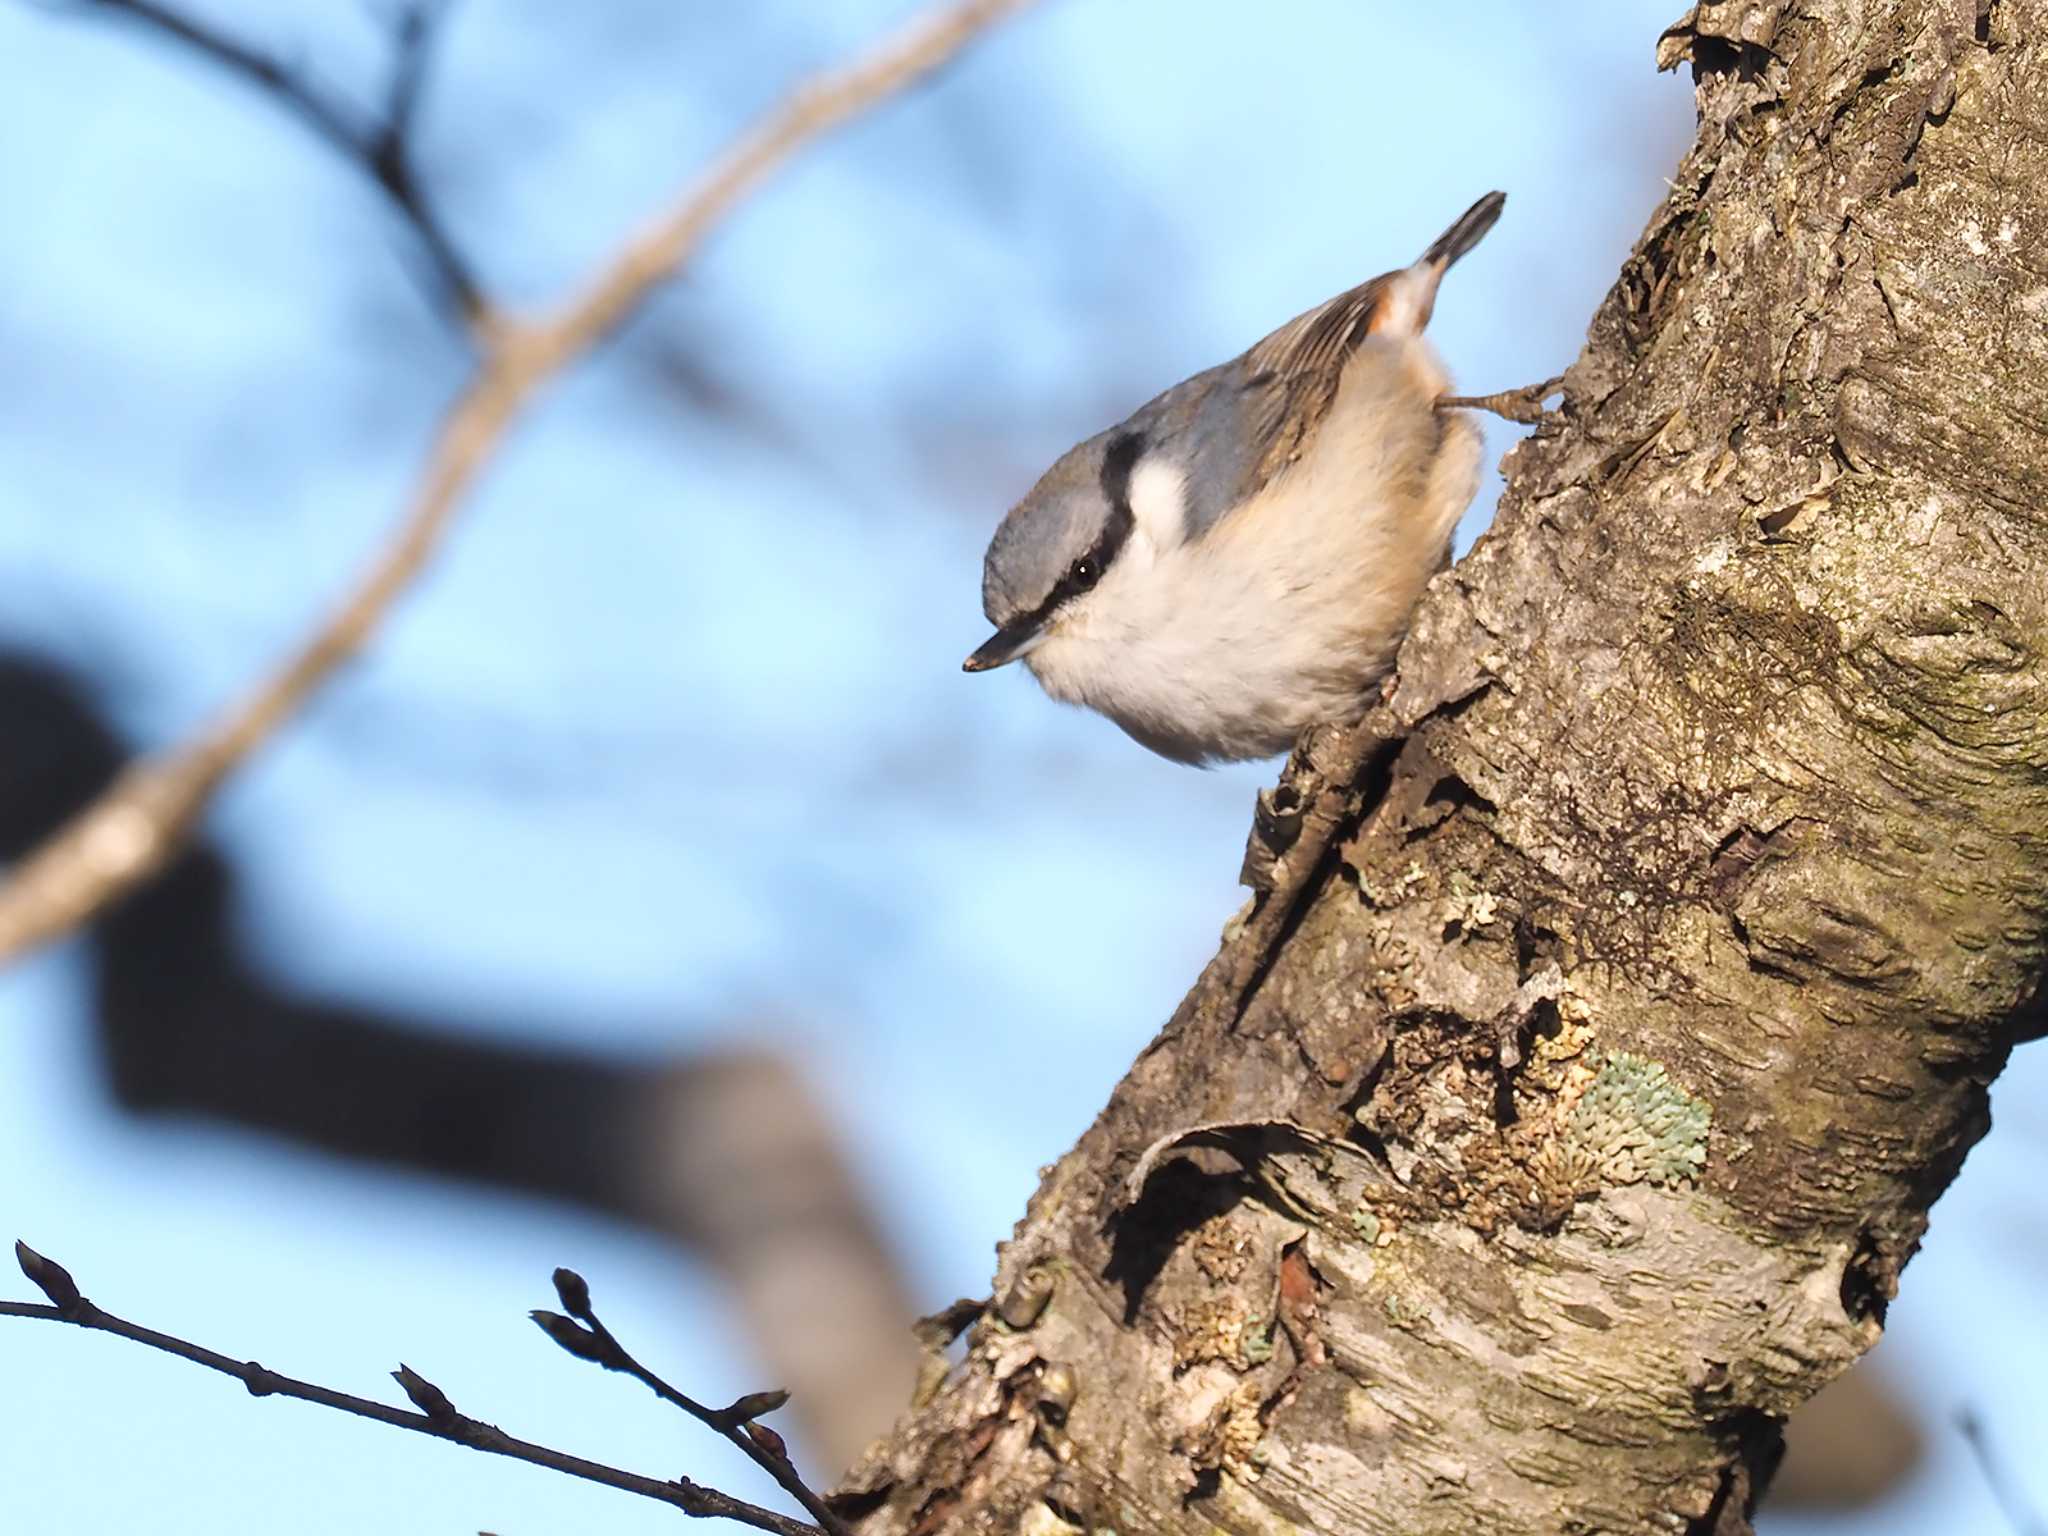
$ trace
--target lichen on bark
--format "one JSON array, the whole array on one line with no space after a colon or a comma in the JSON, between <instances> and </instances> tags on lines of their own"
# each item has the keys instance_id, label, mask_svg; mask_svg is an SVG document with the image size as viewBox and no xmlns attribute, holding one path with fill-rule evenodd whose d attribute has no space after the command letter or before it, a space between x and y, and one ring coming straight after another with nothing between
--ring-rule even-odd
<instances>
[{"instance_id":1,"label":"lichen on bark","mask_svg":"<svg viewBox=\"0 0 2048 1536\"><path fill-rule=\"evenodd\" d=\"M1263 803L1253 862L1286 867L1291 828L1335 816L1330 852L1256 900L1294 902L1268 959L1244 924L1038 1192L1002 1255L995 1292L1050 1274L1050 1296L1020 1327L986 1314L948 1377L849 1477L841 1496L866 1531L1325 1532L1738 1531L1775 1458L1782 1419L1870 1346L1933 1201L1988 1123L1986 1087L2015 1041L2035 1033L2048 902L2048 350L2048 12L2022 0L1702 3L1662 39L1660 60L1694 69L1700 134L1591 327L1560 412L1512 455L1497 525L1427 596L1387 703L1354 730L1316 732Z\"/></svg>"}]
</instances>

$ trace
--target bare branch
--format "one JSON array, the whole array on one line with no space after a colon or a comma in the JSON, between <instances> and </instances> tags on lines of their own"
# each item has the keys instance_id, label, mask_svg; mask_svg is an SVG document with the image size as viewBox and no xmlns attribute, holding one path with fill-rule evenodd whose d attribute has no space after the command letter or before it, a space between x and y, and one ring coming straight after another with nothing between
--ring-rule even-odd
<instances>
[{"instance_id":1,"label":"bare branch","mask_svg":"<svg viewBox=\"0 0 2048 1536\"><path fill-rule=\"evenodd\" d=\"M401 13L394 43L394 58L384 120L368 150L366 162L377 183L417 231L429 261L465 320L471 327L482 328L488 320L488 306L476 279L416 181L412 168L413 130L430 58L448 7L445 0L415 0Z\"/></svg>"},{"instance_id":2,"label":"bare branch","mask_svg":"<svg viewBox=\"0 0 2048 1536\"><path fill-rule=\"evenodd\" d=\"M454 309L467 328L484 328L490 309L471 268L416 183L411 167L411 134L429 57L447 7L443 0L414 0L398 17L393 46L394 56L383 121L370 121L276 59L245 42L154 0L80 0L82 7L120 16L183 44L268 93L347 160L360 166L385 194L416 236L433 293Z\"/></svg>"},{"instance_id":3,"label":"bare branch","mask_svg":"<svg viewBox=\"0 0 2048 1536\"><path fill-rule=\"evenodd\" d=\"M71 929L163 866L222 781L294 712L335 667L357 651L432 555L460 498L538 388L615 331L658 285L689 259L720 219L786 159L833 128L931 73L994 23L1032 0L962 0L915 23L854 65L805 84L732 148L667 214L627 244L581 294L550 317L485 321L485 356L440 429L406 519L358 586L283 664L242 702L183 746L130 766L106 793L22 861L0 893L0 964ZM137 0L93 0L127 7Z\"/></svg>"},{"instance_id":4,"label":"bare branch","mask_svg":"<svg viewBox=\"0 0 2048 1536\"><path fill-rule=\"evenodd\" d=\"M683 1478L665 1480L644 1476L517 1438L490 1424L462 1415L440 1389L404 1364L391 1374L421 1411L416 1413L279 1374L253 1361L240 1361L207 1348L112 1315L81 1295L64 1268L17 1241L16 1254L24 1273L51 1297L51 1305L0 1301L0 1315L65 1323L118 1336L235 1378L253 1395L289 1397L516 1460L668 1504L691 1516L728 1518L775 1536L821 1536L817 1527Z\"/></svg>"},{"instance_id":5,"label":"bare branch","mask_svg":"<svg viewBox=\"0 0 2048 1536\"><path fill-rule=\"evenodd\" d=\"M587 1283L574 1271L558 1267L553 1277L558 1296L568 1316L545 1311L532 1312L533 1319L560 1348L577 1357L635 1377L661 1398L723 1436L767 1472L833 1536L852 1536L852 1532L802 1477L790 1459L780 1436L753 1421L787 1402L787 1392L773 1391L747 1394L724 1409L714 1409L684 1394L635 1359L593 1312Z\"/></svg>"}]
</instances>

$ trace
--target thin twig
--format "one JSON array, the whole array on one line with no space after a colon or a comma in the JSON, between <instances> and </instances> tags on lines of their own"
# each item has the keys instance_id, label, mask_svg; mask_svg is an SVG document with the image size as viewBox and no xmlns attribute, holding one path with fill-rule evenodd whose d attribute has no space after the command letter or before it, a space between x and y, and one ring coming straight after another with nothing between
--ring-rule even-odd
<instances>
[{"instance_id":1,"label":"thin twig","mask_svg":"<svg viewBox=\"0 0 2048 1536\"><path fill-rule=\"evenodd\" d=\"M720 219L792 154L846 120L931 73L998 20L1033 0L964 0L913 24L868 57L800 88L728 152L668 214L627 244L584 292L554 314L532 322L494 321L479 368L444 420L405 521L358 586L252 694L185 745L129 766L109 790L24 859L0 892L0 964L77 926L164 865L221 782L289 717L336 666L357 651L434 551L462 494L541 385L611 334L694 253Z\"/></svg>"},{"instance_id":2,"label":"thin twig","mask_svg":"<svg viewBox=\"0 0 2048 1536\"><path fill-rule=\"evenodd\" d=\"M692 1516L729 1518L775 1536L821 1536L817 1527L682 1478L667 1480L644 1476L517 1438L490 1424L462 1415L439 1389L404 1365L392 1374L421 1411L416 1413L279 1374L253 1361L239 1361L218 1352L112 1315L83 1297L64 1268L17 1242L15 1252L24 1272L52 1299L50 1305L0 1301L0 1316L65 1323L118 1336L235 1378L253 1395L289 1397L530 1464L668 1504Z\"/></svg>"},{"instance_id":3,"label":"thin twig","mask_svg":"<svg viewBox=\"0 0 2048 1536\"><path fill-rule=\"evenodd\" d=\"M1965 1407L1956 1413L1956 1424L1973 1454L1986 1484L2016 1536L2048 1536L2048 1523L2030 1506L2010 1468L1997 1453L1981 1420L1973 1409Z\"/></svg>"},{"instance_id":4,"label":"thin twig","mask_svg":"<svg viewBox=\"0 0 2048 1536\"><path fill-rule=\"evenodd\" d=\"M406 6L397 23L385 116L381 122L369 120L276 59L245 42L154 0L80 0L81 6L123 17L183 44L268 93L347 160L362 167L413 231L425 260L430 285L472 330L486 327L489 309L476 276L411 173L411 133L431 49L447 6L430 0Z\"/></svg>"},{"instance_id":5,"label":"thin twig","mask_svg":"<svg viewBox=\"0 0 2048 1536\"><path fill-rule=\"evenodd\" d=\"M574 1270L556 1269L553 1283L568 1316L537 1310L532 1318L555 1342L571 1354L636 1378L662 1399L714 1430L745 1453L808 1511L831 1536L852 1536L850 1529L802 1477L790 1459L780 1435L752 1421L786 1402L787 1394L779 1391L748 1394L722 1410L698 1402L661 1378L634 1358L594 1313L587 1284Z\"/></svg>"},{"instance_id":6,"label":"thin twig","mask_svg":"<svg viewBox=\"0 0 2048 1536\"><path fill-rule=\"evenodd\" d=\"M398 15L394 33L394 62L385 108L383 131L386 137L405 143L409 138L434 44L451 0L408 0Z\"/></svg>"}]
</instances>

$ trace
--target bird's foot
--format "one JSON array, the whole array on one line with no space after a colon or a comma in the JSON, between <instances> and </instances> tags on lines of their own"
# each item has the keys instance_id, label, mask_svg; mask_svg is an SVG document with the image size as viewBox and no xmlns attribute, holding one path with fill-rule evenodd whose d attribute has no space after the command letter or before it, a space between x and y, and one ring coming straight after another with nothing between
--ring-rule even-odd
<instances>
[{"instance_id":1,"label":"bird's foot","mask_svg":"<svg viewBox=\"0 0 2048 1536\"><path fill-rule=\"evenodd\" d=\"M1557 376L1536 385L1479 396L1459 397L1441 396L1436 403L1439 408L1464 408L1484 410L1521 424L1534 425L1547 413L1543 401L1562 392L1563 376Z\"/></svg>"}]
</instances>

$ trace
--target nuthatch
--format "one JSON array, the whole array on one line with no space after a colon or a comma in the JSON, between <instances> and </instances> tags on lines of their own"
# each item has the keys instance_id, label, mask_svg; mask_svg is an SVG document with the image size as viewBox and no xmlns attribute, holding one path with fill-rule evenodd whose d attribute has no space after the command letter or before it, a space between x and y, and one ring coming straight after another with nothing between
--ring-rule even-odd
<instances>
[{"instance_id":1,"label":"nuthatch","mask_svg":"<svg viewBox=\"0 0 2048 1536\"><path fill-rule=\"evenodd\" d=\"M963 663L973 673L1023 659L1050 695L1099 710L1151 751L1188 763L1267 756L1287 749L1308 726L1360 716L1386 673L1427 580L1447 562L1451 533L1477 488L1482 438L1468 418L1437 407L1449 380L1423 334L1443 272L1489 231L1506 199L1498 191L1481 198L1411 266L1373 279L1292 320L1237 358L1177 384L1115 426L1068 451L1005 517L986 552L982 605L997 632Z\"/></svg>"}]
</instances>

